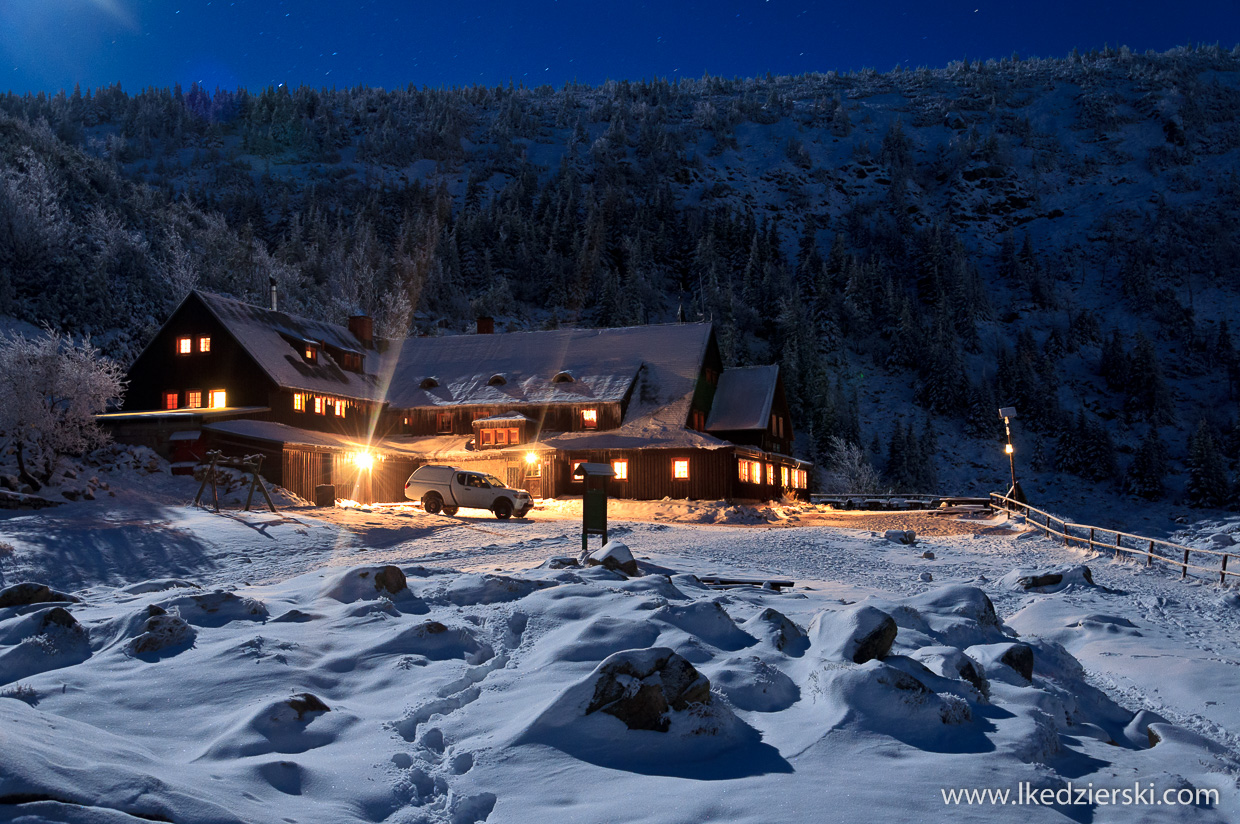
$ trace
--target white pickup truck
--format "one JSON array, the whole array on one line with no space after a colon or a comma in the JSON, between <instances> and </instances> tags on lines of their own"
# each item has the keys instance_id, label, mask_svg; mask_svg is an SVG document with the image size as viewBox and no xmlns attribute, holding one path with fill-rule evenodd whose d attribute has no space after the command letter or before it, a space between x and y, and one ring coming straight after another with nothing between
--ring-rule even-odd
<instances>
[{"instance_id":1,"label":"white pickup truck","mask_svg":"<svg viewBox=\"0 0 1240 824\"><path fill-rule=\"evenodd\" d=\"M507 519L514 515L523 519L534 505L528 492L507 487L502 481L489 474L465 470L450 466L424 465L415 470L404 485L406 498L420 501L428 514L442 513L454 516L459 508L474 508L491 510L498 519Z\"/></svg>"}]
</instances>

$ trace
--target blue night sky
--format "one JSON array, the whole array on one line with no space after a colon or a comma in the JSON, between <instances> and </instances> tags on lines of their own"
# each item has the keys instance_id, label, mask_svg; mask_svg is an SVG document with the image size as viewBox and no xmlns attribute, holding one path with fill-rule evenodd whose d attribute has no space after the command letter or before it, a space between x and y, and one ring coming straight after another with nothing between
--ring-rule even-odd
<instances>
[{"instance_id":1,"label":"blue night sky","mask_svg":"<svg viewBox=\"0 0 1240 824\"><path fill-rule=\"evenodd\" d=\"M511 80L532 85L659 77L741 76L925 65L937 67L962 57L1064 56L1072 49L1124 44L1141 51L1199 42L1240 43L1240 1L1218 0L1172 4L1166 0L1009 2L926 0L919 2L812 2L808 0L722 0L715 2L600 3L580 0L509 2L335 2L315 0L0 0L0 90L29 91L97 87L119 82L127 89L197 82L206 86L261 88L268 85L370 86L504 84Z\"/></svg>"}]
</instances>

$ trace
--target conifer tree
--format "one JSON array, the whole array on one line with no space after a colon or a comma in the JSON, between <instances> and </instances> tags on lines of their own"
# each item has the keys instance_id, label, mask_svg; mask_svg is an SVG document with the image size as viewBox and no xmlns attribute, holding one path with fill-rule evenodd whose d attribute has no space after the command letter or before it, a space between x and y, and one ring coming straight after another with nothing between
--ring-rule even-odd
<instances>
[{"instance_id":1,"label":"conifer tree","mask_svg":"<svg viewBox=\"0 0 1240 824\"><path fill-rule=\"evenodd\" d=\"M1185 491L1185 502L1191 507L1216 508L1225 506L1230 498L1230 486L1224 465L1209 424L1203 419L1190 437L1187 463L1188 479Z\"/></svg>"},{"instance_id":2,"label":"conifer tree","mask_svg":"<svg viewBox=\"0 0 1240 824\"><path fill-rule=\"evenodd\" d=\"M1149 431L1143 439L1125 474L1124 487L1127 492L1149 500L1160 500L1165 493L1164 480L1168 470L1168 460L1165 447L1155 427L1150 427Z\"/></svg>"}]
</instances>

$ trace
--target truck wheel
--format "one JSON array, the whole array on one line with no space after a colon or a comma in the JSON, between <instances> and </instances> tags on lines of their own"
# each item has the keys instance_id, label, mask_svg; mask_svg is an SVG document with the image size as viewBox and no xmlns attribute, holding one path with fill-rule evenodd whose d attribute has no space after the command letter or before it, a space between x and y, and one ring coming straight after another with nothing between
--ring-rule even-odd
<instances>
[{"instance_id":1,"label":"truck wheel","mask_svg":"<svg viewBox=\"0 0 1240 824\"><path fill-rule=\"evenodd\" d=\"M443 506L442 511L444 515L449 516L455 516L458 511L458 507L454 506Z\"/></svg>"},{"instance_id":2,"label":"truck wheel","mask_svg":"<svg viewBox=\"0 0 1240 824\"><path fill-rule=\"evenodd\" d=\"M428 492L422 497L422 502L425 512L432 515L437 514L443 509L443 502L442 498L438 493L432 492Z\"/></svg>"},{"instance_id":3,"label":"truck wheel","mask_svg":"<svg viewBox=\"0 0 1240 824\"><path fill-rule=\"evenodd\" d=\"M512 504L506 499L499 499L494 506L494 513L497 518L502 520L509 519L513 512Z\"/></svg>"}]
</instances>

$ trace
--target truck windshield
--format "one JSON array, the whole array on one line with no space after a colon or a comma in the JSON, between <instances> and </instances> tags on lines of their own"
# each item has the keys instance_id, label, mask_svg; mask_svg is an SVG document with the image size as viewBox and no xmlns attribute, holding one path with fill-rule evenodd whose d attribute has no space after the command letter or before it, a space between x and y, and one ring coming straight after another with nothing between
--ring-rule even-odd
<instances>
[{"instance_id":1,"label":"truck windshield","mask_svg":"<svg viewBox=\"0 0 1240 824\"><path fill-rule=\"evenodd\" d=\"M483 477L492 487L503 488L505 487L505 484L493 475L483 475Z\"/></svg>"}]
</instances>

